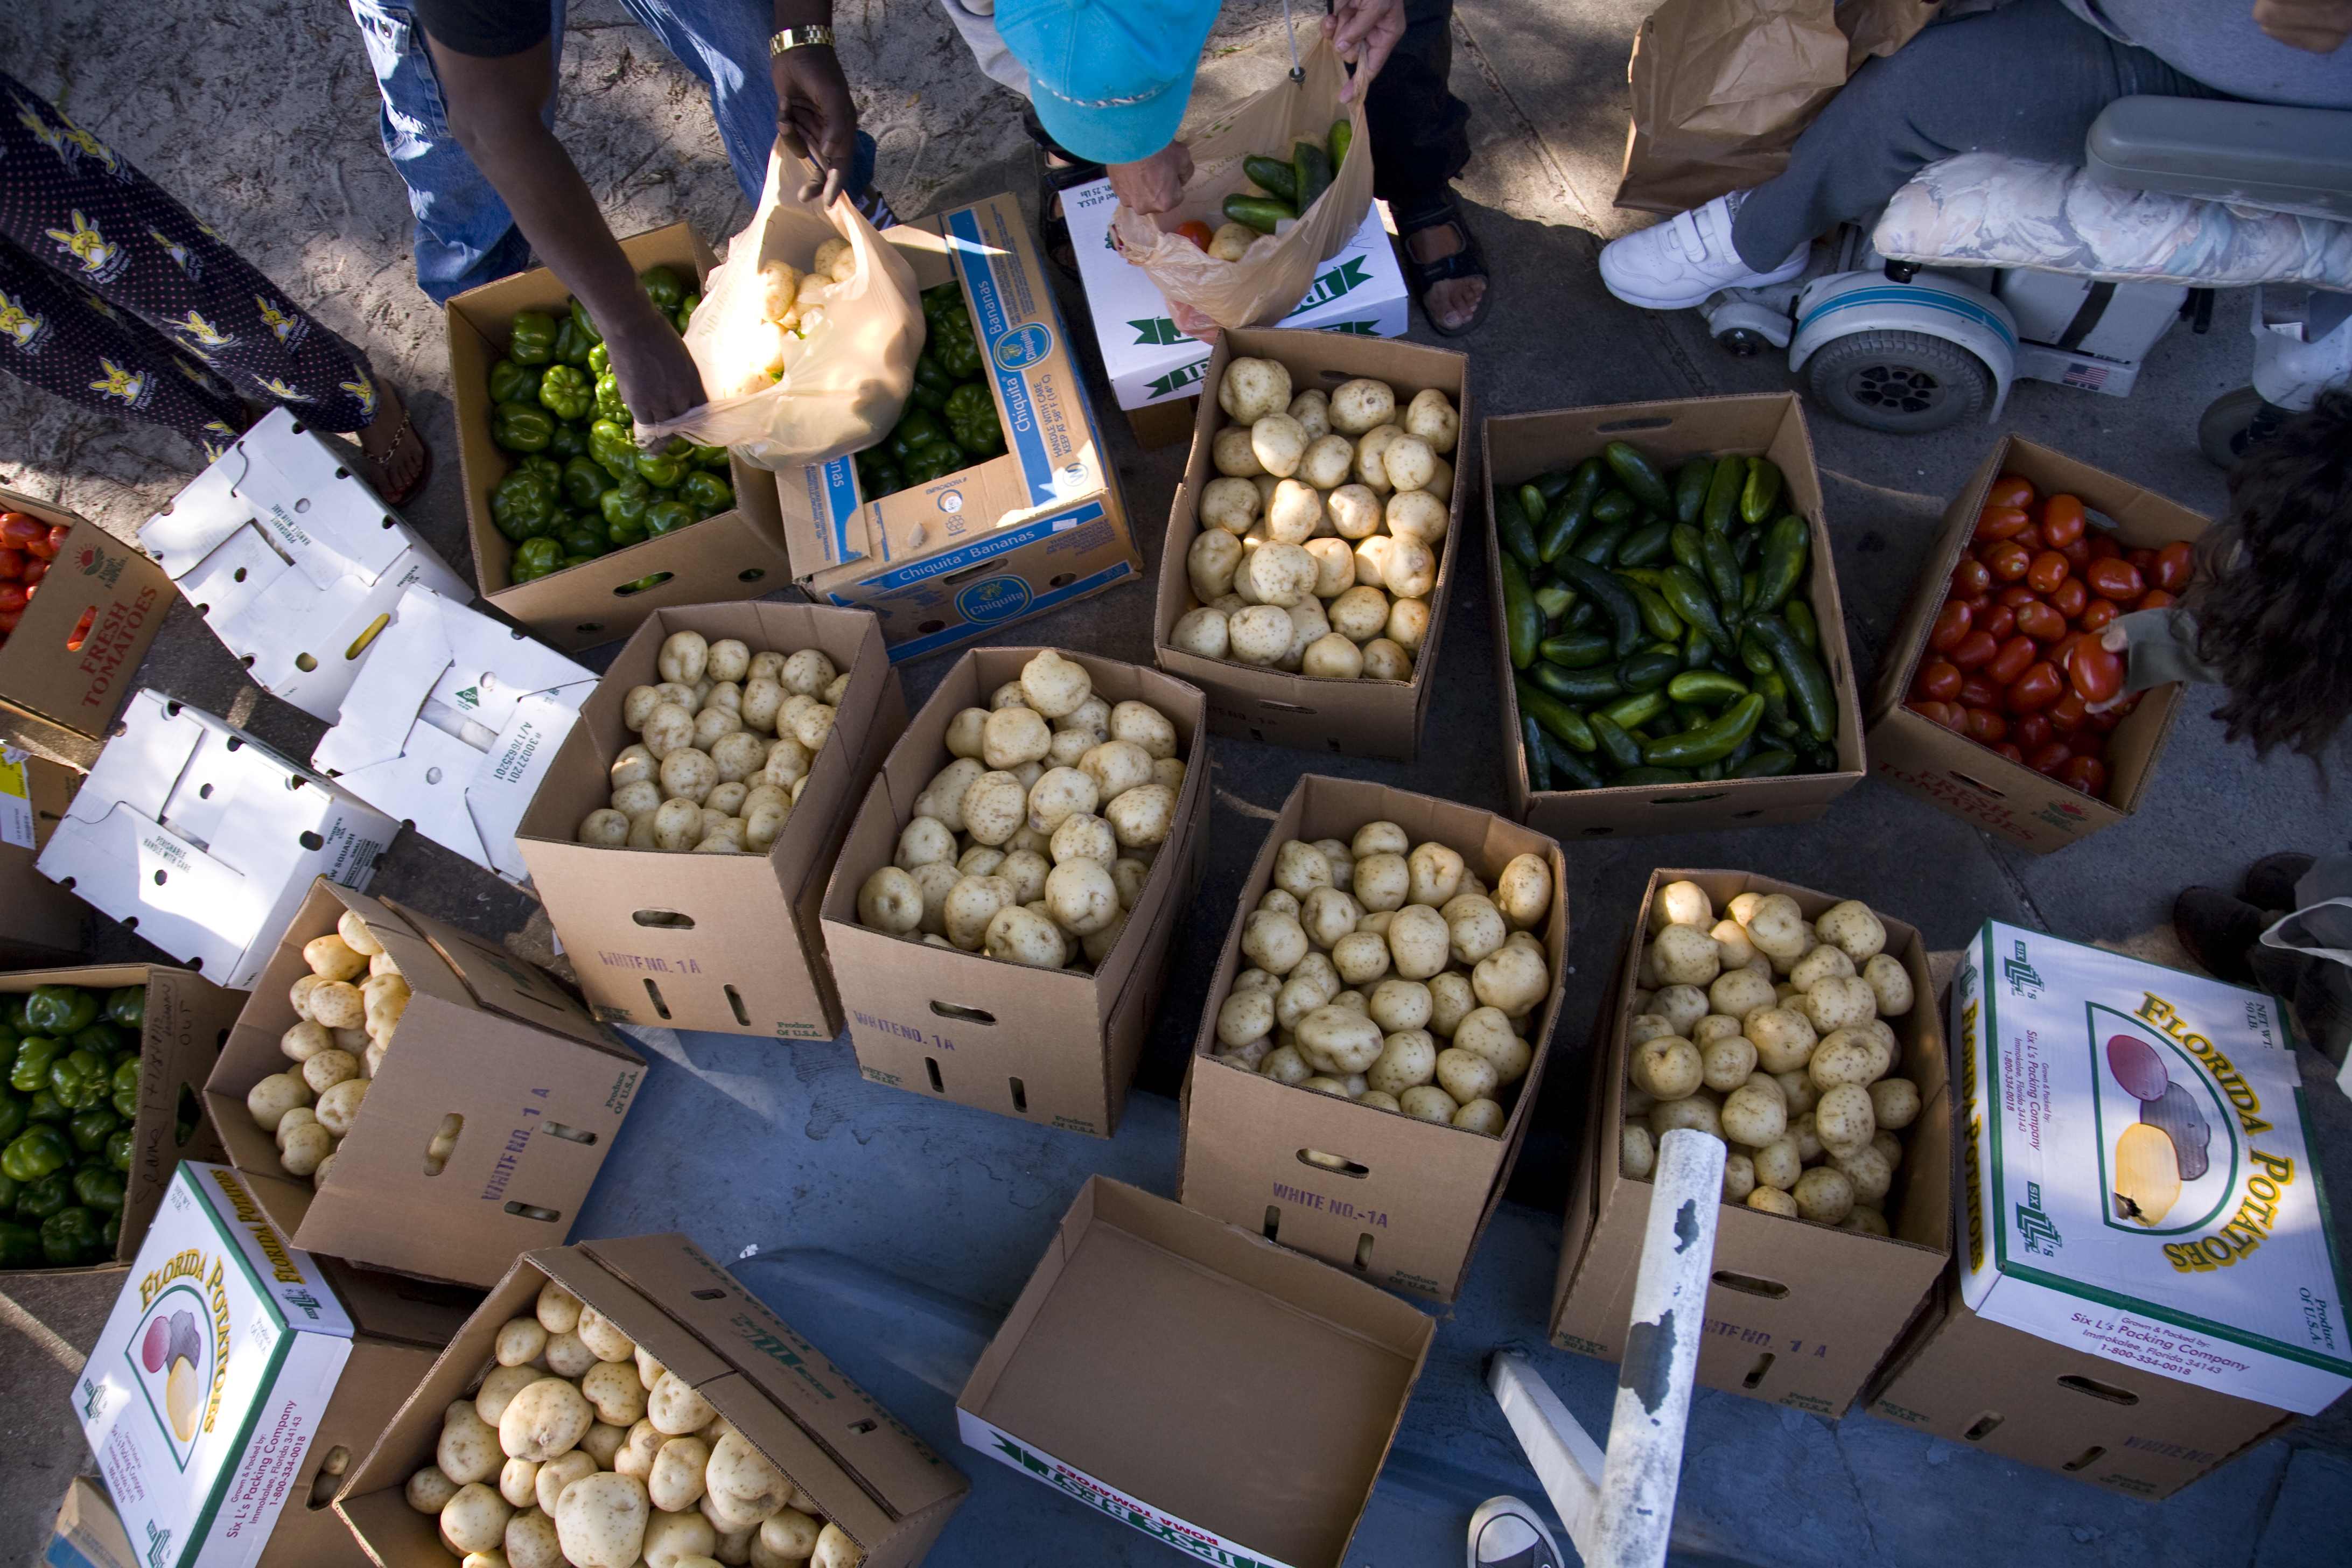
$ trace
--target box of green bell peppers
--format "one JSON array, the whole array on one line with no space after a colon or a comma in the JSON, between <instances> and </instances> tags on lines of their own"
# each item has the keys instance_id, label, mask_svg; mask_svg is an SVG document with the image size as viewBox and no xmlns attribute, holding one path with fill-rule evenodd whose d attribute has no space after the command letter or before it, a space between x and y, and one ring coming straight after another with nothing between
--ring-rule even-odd
<instances>
[{"instance_id":1,"label":"box of green bell peppers","mask_svg":"<svg viewBox=\"0 0 2352 1568\"><path fill-rule=\"evenodd\" d=\"M217 1160L223 1149L201 1108L198 1093L246 998L178 967L114 964L0 973L0 1272L101 1267L133 1258L176 1167L184 1160Z\"/></svg>"},{"instance_id":2,"label":"box of green bell peppers","mask_svg":"<svg viewBox=\"0 0 2352 1568\"><path fill-rule=\"evenodd\" d=\"M609 368L597 324L550 269L541 268L467 290L445 307L469 526L478 581L488 599L562 652L626 637L655 608L751 599L788 585L792 574L772 477L719 450L677 444L660 453L639 452L631 438L632 418ZM650 300L683 331L714 256L688 224L677 224L625 239L621 245Z\"/></svg>"},{"instance_id":3,"label":"box of green bell peppers","mask_svg":"<svg viewBox=\"0 0 2352 1568\"><path fill-rule=\"evenodd\" d=\"M1142 574L1116 477L1106 466L1096 420L1046 273L1014 198L1002 195L884 232L913 266L921 290L927 336L905 411L877 444L854 457L774 476L796 582L816 602L874 611L896 663L941 651Z\"/></svg>"}]
</instances>

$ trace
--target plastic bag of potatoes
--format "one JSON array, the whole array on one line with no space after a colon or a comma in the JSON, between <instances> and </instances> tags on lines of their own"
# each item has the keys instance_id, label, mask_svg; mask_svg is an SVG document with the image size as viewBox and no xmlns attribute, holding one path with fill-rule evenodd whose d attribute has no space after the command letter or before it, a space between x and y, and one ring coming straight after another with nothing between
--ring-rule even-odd
<instances>
[{"instance_id":1,"label":"plastic bag of potatoes","mask_svg":"<svg viewBox=\"0 0 2352 1568\"><path fill-rule=\"evenodd\" d=\"M1509 1119L1505 1103L1532 1065L1533 1048L1522 1033L1538 1018L1554 981L1535 931L1549 917L1554 893L1549 868L1540 857L1522 854L1505 865L1491 890L1449 847L1430 841L1415 847L1399 824L1379 820L1360 826L1351 840L1287 841L1277 852L1273 881L1244 924L1241 948L1249 963L1216 1011L1214 1059L1293 1085L1423 1120L1499 1137Z\"/></svg>"},{"instance_id":2,"label":"plastic bag of potatoes","mask_svg":"<svg viewBox=\"0 0 2352 1568\"><path fill-rule=\"evenodd\" d=\"M918 796L891 864L870 874L857 896L860 924L937 945L1050 970L1097 963L1115 944L1175 823L1186 767L1173 722L1150 704L1130 700L1113 705L1095 694L1085 667L1048 648L991 696L989 709L966 709L952 718L945 738L951 759Z\"/></svg>"},{"instance_id":3,"label":"plastic bag of potatoes","mask_svg":"<svg viewBox=\"0 0 2352 1568\"><path fill-rule=\"evenodd\" d=\"M289 998L299 1020L281 1036L280 1048L297 1066L263 1078L247 1093L247 1107L257 1127L275 1135L285 1172L323 1186L336 1151L354 1122L370 1081L379 1069L411 997L408 984L357 910L345 910L334 932L307 942L302 952L312 972L293 983Z\"/></svg>"},{"instance_id":4,"label":"plastic bag of potatoes","mask_svg":"<svg viewBox=\"0 0 2352 1568\"><path fill-rule=\"evenodd\" d=\"M661 684L633 688L623 701L623 723L641 740L625 748L611 764L611 801L584 818L576 834L580 842L602 847L765 855L782 831L833 724L850 679L821 649L753 653L738 638L709 642L698 632L680 631L665 639L656 660Z\"/></svg>"},{"instance_id":5,"label":"plastic bag of potatoes","mask_svg":"<svg viewBox=\"0 0 2352 1568\"><path fill-rule=\"evenodd\" d=\"M1646 1178L1654 1167L1656 1140L1673 1127L1691 1127L1728 1142L1724 1201L1879 1236L1890 1234L1883 1208L1905 1152L1899 1131L1914 1124L1922 1106L1916 1082L1888 1076L1903 1047L1885 1019L1909 1014L1916 1001L1910 973L1885 947L1887 932L1876 915L1858 900L1838 903L1810 922L1788 895L1741 893L1719 920L1705 889L1685 880L1663 887L1654 900L1630 1017L1621 1167L1626 1177Z\"/></svg>"},{"instance_id":6,"label":"plastic bag of potatoes","mask_svg":"<svg viewBox=\"0 0 2352 1568\"><path fill-rule=\"evenodd\" d=\"M593 1309L551 1280L541 1291L533 1313L500 1326L494 1360L475 1397L447 1407L434 1464L414 1473L404 1489L410 1507L437 1517L442 1539L471 1568L709 1568L714 1563L856 1568L864 1554L819 1507L685 1381L671 1373Z\"/></svg>"},{"instance_id":7,"label":"plastic bag of potatoes","mask_svg":"<svg viewBox=\"0 0 2352 1568\"><path fill-rule=\"evenodd\" d=\"M1219 406L1234 421L1215 435L1212 458L1218 473L1201 491L1197 533L1185 563L1196 606L1169 633L1171 646L1200 657L1319 678L1409 680L1426 638L1454 484L1453 452L1461 435L1458 413L1442 391L1423 390L1401 410L1392 387L1373 379L1350 380L1328 395L1313 388L1293 395L1288 371L1276 362L1240 357L1229 363L1218 389Z\"/></svg>"}]
</instances>

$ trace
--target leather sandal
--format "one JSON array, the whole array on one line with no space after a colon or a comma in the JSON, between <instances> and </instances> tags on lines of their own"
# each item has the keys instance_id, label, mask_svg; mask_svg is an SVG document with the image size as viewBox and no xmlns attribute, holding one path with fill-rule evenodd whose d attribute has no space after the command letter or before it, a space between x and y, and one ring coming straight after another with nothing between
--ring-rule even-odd
<instances>
[{"instance_id":1,"label":"leather sandal","mask_svg":"<svg viewBox=\"0 0 2352 1568\"><path fill-rule=\"evenodd\" d=\"M1458 197L1449 188L1440 195L1405 212L1392 212L1398 226L1398 249L1414 299L1432 331L1445 338L1464 336L1481 326L1494 302L1496 289L1485 264L1481 247L1470 228ZM1487 284L1470 320L1458 327L1444 326L1430 313L1425 300L1430 289L1439 283L1454 279L1484 279ZM1415 258L1409 240L1423 231L1451 226L1461 241L1461 247L1450 255L1425 263Z\"/></svg>"},{"instance_id":2,"label":"leather sandal","mask_svg":"<svg viewBox=\"0 0 2352 1568\"><path fill-rule=\"evenodd\" d=\"M429 480L433 470L434 452L415 428L407 411L404 408L404 417L392 444L380 457L366 453L362 446L362 453L379 473L388 473L390 461L399 454L404 445L413 438L423 452L423 462L409 482L395 491L387 488L380 491L380 498L388 506L398 507L420 492Z\"/></svg>"}]
</instances>

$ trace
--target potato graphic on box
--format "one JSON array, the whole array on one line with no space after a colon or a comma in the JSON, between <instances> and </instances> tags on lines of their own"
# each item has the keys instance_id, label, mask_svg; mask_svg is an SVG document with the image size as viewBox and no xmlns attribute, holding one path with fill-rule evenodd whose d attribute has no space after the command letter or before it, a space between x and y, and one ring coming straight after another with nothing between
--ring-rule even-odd
<instances>
[{"instance_id":1,"label":"potato graphic on box","mask_svg":"<svg viewBox=\"0 0 2352 1568\"><path fill-rule=\"evenodd\" d=\"M2160 1128L2143 1121L2128 1125L2118 1139L2115 1163L2115 1203L2118 1216L2149 1227L2159 1225L2182 1191L2181 1160L2171 1138Z\"/></svg>"},{"instance_id":2,"label":"potato graphic on box","mask_svg":"<svg viewBox=\"0 0 2352 1568\"><path fill-rule=\"evenodd\" d=\"M165 1313L159 1310L140 1338L140 1364L152 1376L161 1375L163 1380L163 1411L173 1432L184 1446L194 1439L205 1403L207 1383L201 1367L205 1353L203 1334L194 1313L184 1308Z\"/></svg>"},{"instance_id":3,"label":"potato graphic on box","mask_svg":"<svg viewBox=\"0 0 2352 1568\"><path fill-rule=\"evenodd\" d=\"M2179 1161L2179 1175L2184 1183L2196 1180L2208 1171L2211 1131L2189 1091L2180 1084L2169 1084L2160 1098L2144 1101L2139 1121L2164 1132L2174 1147Z\"/></svg>"}]
</instances>

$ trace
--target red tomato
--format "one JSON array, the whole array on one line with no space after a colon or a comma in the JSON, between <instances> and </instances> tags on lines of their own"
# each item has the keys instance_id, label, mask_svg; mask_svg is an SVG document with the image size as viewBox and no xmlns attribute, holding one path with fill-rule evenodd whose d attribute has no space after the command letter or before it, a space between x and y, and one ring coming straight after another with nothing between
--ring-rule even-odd
<instances>
[{"instance_id":1,"label":"red tomato","mask_svg":"<svg viewBox=\"0 0 2352 1568\"><path fill-rule=\"evenodd\" d=\"M2012 584L2022 578L2031 565L2032 555L2023 546L2011 540L2000 542L1986 548L1983 553L1984 563L1993 580Z\"/></svg>"},{"instance_id":2,"label":"red tomato","mask_svg":"<svg viewBox=\"0 0 2352 1568\"><path fill-rule=\"evenodd\" d=\"M2039 649L2031 637L2020 636L2011 637L2001 644L1991 659L1984 667L1985 678L1998 685L2008 686L2017 681L2039 658ZM2041 703L2030 703L2026 708L2040 707Z\"/></svg>"},{"instance_id":3,"label":"red tomato","mask_svg":"<svg viewBox=\"0 0 2352 1568\"><path fill-rule=\"evenodd\" d=\"M1969 707L1965 710L1968 735L1981 743L1993 744L2006 739L2010 727L2007 719L2001 714L1989 708Z\"/></svg>"},{"instance_id":4,"label":"red tomato","mask_svg":"<svg viewBox=\"0 0 2352 1568\"><path fill-rule=\"evenodd\" d=\"M2085 723L2069 737L2068 743L2077 756L2087 756L2105 759L2105 733L2092 730L2086 718Z\"/></svg>"},{"instance_id":5,"label":"red tomato","mask_svg":"<svg viewBox=\"0 0 2352 1568\"><path fill-rule=\"evenodd\" d=\"M2045 658L2063 671L2067 668L2067 660L2074 646L2084 640L2096 640L2093 635L2077 630L2069 630L2066 634L2046 647Z\"/></svg>"},{"instance_id":6,"label":"red tomato","mask_svg":"<svg viewBox=\"0 0 2352 1568\"><path fill-rule=\"evenodd\" d=\"M2084 630L2095 632L2102 629L2120 613L2116 602L2104 598L2091 598L2076 619Z\"/></svg>"},{"instance_id":7,"label":"red tomato","mask_svg":"<svg viewBox=\"0 0 2352 1568\"><path fill-rule=\"evenodd\" d=\"M2037 592L2045 595L2053 593L2069 575L2071 564L2063 554L2054 550L2045 550L2032 559L2025 580Z\"/></svg>"},{"instance_id":8,"label":"red tomato","mask_svg":"<svg viewBox=\"0 0 2352 1568\"><path fill-rule=\"evenodd\" d=\"M1993 745L1991 749L2011 762L2022 765L2026 757L2021 749L2013 742L2002 742Z\"/></svg>"},{"instance_id":9,"label":"red tomato","mask_svg":"<svg viewBox=\"0 0 2352 1568\"><path fill-rule=\"evenodd\" d=\"M1948 599L1937 615L1928 638L1929 647L1937 652L1948 651L1967 635L1972 625L1973 611L1966 602ZM4 570L0 570L0 578L8 575Z\"/></svg>"},{"instance_id":10,"label":"red tomato","mask_svg":"<svg viewBox=\"0 0 2352 1568\"><path fill-rule=\"evenodd\" d=\"M2017 630L2042 644L2054 642L2067 634L2067 618L2056 607L2038 601L2018 606L2015 612Z\"/></svg>"},{"instance_id":11,"label":"red tomato","mask_svg":"<svg viewBox=\"0 0 2352 1568\"><path fill-rule=\"evenodd\" d=\"M1963 556L1952 570L1951 591L1961 596L1972 598L1989 593L1992 581L1991 574L1984 564L1971 556Z\"/></svg>"},{"instance_id":12,"label":"red tomato","mask_svg":"<svg viewBox=\"0 0 2352 1568\"><path fill-rule=\"evenodd\" d=\"M1998 709L2001 701L2001 690L1978 675L1970 675L1963 679L1957 700L1963 705L1974 708Z\"/></svg>"},{"instance_id":13,"label":"red tomato","mask_svg":"<svg viewBox=\"0 0 2352 1568\"><path fill-rule=\"evenodd\" d=\"M1949 661L1964 671L1972 670L1988 662L1998 650L1999 646L1990 633L1979 628L1970 632L1946 653Z\"/></svg>"},{"instance_id":14,"label":"red tomato","mask_svg":"<svg viewBox=\"0 0 2352 1568\"><path fill-rule=\"evenodd\" d=\"M2120 690L2124 674L2124 661L2119 656L2105 649L2097 638L2086 637L2076 643L2066 656L2066 668L2074 689L2087 702L2103 702L2114 697Z\"/></svg>"},{"instance_id":15,"label":"red tomato","mask_svg":"<svg viewBox=\"0 0 2352 1568\"><path fill-rule=\"evenodd\" d=\"M2050 601L2062 616L2071 620L2081 615L2089 598L2087 588L2079 577L2069 575L2050 594Z\"/></svg>"},{"instance_id":16,"label":"red tomato","mask_svg":"<svg viewBox=\"0 0 2352 1568\"><path fill-rule=\"evenodd\" d=\"M2032 586L2024 583L2018 583L2002 589L1996 597L1996 602L2013 610L2030 603L2040 602L2040 596Z\"/></svg>"},{"instance_id":17,"label":"red tomato","mask_svg":"<svg viewBox=\"0 0 2352 1568\"><path fill-rule=\"evenodd\" d=\"M52 563L48 558L36 557L26 562L21 579L28 591L44 579Z\"/></svg>"},{"instance_id":18,"label":"red tomato","mask_svg":"<svg viewBox=\"0 0 2352 1568\"><path fill-rule=\"evenodd\" d=\"M68 530L61 525L50 529L40 538L28 541L23 545L27 553L46 562L54 559Z\"/></svg>"},{"instance_id":19,"label":"red tomato","mask_svg":"<svg viewBox=\"0 0 2352 1568\"><path fill-rule=\"evenodd\" d=\"M2055 732L2045 715L2035 713L2015 719L2011 731L2011 739L2029 751L2046 743Z\"/></svg>"},{"instance_id":20,"label":"red tomato","mask_svg":"<svg viewBox=\"0 0 2352 1568\"><path fill-rule=\"evenodd\" d=\"M2094 558L2088 539L2078 538L2071 543L2055 546L2068 560L2072 567L2078 570L2086 565Z\"/></svg>"},{"instance_id":21,"label":"red tomato","mask_svg":"<svg viewBox=\"0 0 2352 1568\"><path fill-rule=\"evenodd\" d=\"M2080 730L2087 718L2086 706L2079 695L2069 689L2065 690L2043 710L2051 722L2053 732L2062 736L2069 736ZM2055 665L2050 667L2055 676Z\"/></svg>"},{"instance_id":22,"label":"red tomato","mask_svg":"<svg viewBox=\"0 0 2352 1568\"><path fill-rule=\"evenodd\" d=\"M2134 608L2142 610L2168 607L2177 602L2176 595L2161 588L2152 588L2145 595Z\"/></svg>"},{"instance_id":23,"label":"red tomato","mask_svg":"<svg viewBox=\"0 0 2352 1568\"><path fill-rule=\"evenodd\" d=\"M2154 561L2155 550L2143 547L2127 550L2123 558L2137 570L2144 574L2150 570Z\"/></svg>"},{"instance_id":24,"label":"red tomato","mask_svg":"<svg viewBox=\"0 0 2352 1568\"><path fill-rule=\"evenodd\" d=\"M21 578L27 558L19 549L0 547L0 581L15 581Z\"/></svg>"},{"instance_id":25,"label":"red tomato","mask_svg":"<svg viewBox=\"0 0 2352 1568\"><path fill-rule=\"evenodd\" d=\"M2054 494L2044 500L2040 511L2040 525L2046 542L2053 548L2061 548L2081 538L2086 526L2084 509L2079 499L2068 494Z\"/></svg>"},{"instance_id":26,"label":"red tomato","mask_svg":"<svg viewBox=\"0 0 2352 1568\"><path fill-rule=\"evenodd\" d=\"M1980 512L1972 538L1980 544L2015 537L2028 526L2030 519L2026 511L2019 508L1989 506Z\"/></svg>"},{"instance_id":27,"label":"red tomato","mask_svg":"<svg viewBox=\"0 0 2352 1568\"><path fill-rule=\"evenodd\" d=\"M0 542L19 548L36 540L45 539L48 531L48 525L27 514L13 511L0 512Z\"/></svg>"},{"instance_id":28,"label":"red tomato","mask_svg":"<svg viewBox=\"0 0 2352 1568\"><path fill-rule=\"evenodd\" d=\"M1930 700L1910 701L1906 706L1912 710L1937 724L1948 727L1950 709L1948 703Z\"/></svg>"},{"instance_id":29,"label":"red tomato","mask_svg":"<svg viewBox=\"0 0 2352 1568\"><path fill-rule=\"evenodd\" d=\"M2074 755L2071 750L2063 741L2053 741L2028 753L2027 764L2037 771L2054 777L2058 772Z\"/></svg>"},{"instance_id":30,"label":"red tomato","mask_svg":"<svg viewBox=\"0 0 2352 1568\"><path fill-rule=\"evenodd\" d=\"M2038 554L2049 547L2039 525L2030 522L2027 527L2014 537L2014 542L2032 554Z\"/></svg>"},{"instance_id":31,"label":"red tomato","mask_svg":"<svg viewBox=\"0 0 2352 1568\"><path fill-rule=\"evenodd\" d=\"M2149 578L2157 588L2178 595L2187 585L2195 573L2194 546L2188 542L2179 541L2165 545L2157 552L2148 572Z\"/></svg>"},{"instance_id":32,"label":"red tomato","mask_svg":"<svg viewBox=\"0 0 2352 1568\"><path fill-rule=\"evenodd\" d=\"M1213 237L1213 234L1208 225L1199 220L1190 220L1179 225L1173 232L1193 243L1197 247L1205 252Z\"/></svg>"},{"instance_id":33,"label":"red tomato","mask_svg":"<svg viewBox=\"0 0 2352 1568\"><path fill-rule=\"evenodd\" d=\"M2104 533L2095 533L2086 536L2090 541L2090 553L2093 560L2117 558L2123 553L2121 548L2113 538Z\"/></svg>"},{"instance_id":34,"label":"red tomato","mask_svg":"<svg viewBox=\"0 0 2352 1568\"><path fill-rule=\"evenodd\" d=\"M2027 509L2034 506L2036 491L2031 482L2021 476L2004 474L1989 488L1987 505Z\"/></svg>"},{"instance_id":35,"label":"red tomato","mask_svg":"<svg viewBox=\"0 0 2352 1568\"><path fill-rule=\"evenodd\" d=\"M68 652L76 652L80 648L94 623L95 610L93 606L84 611L79 620L73 633L67 642Z\"/></svg>"},{"instance_id":36,"label":"red tomato","mask_svg":"<svg viewBox=\"0 0 2352 1568\"><path fill-rule=\"evenodd\" d=\"M2009 709L2014 713L2024 713L2048 708L2056 702L2063 692L2063 683L2055 668L2045 661L2037 661L2029 665L2010 686L2007 695Z\"/></svg>"},{"instance_id":37,"label":"red tomato","mask_svg":"<svg viewBox=\"0 0 2352 1568\"><path fill-rule=\"evenodd\" d=\"M1963 681L1962 672L1957 667L1945 660L1932 660L1922 666L1912 692L1915 698L1949 703L1958 695Z\"/></svg>"},{"instance_id":38,"label":"red tomato","mask_svg":"<svg viewBox=\"0 0 2352 1568\"><path fill-rule=\"evenodd\" d=\"M2086 571L2086 583L2091 592L2110 600L2128 602L2137 600L2147 590L2140 570L2126 560L2095 561Z\"/></svg>"},{"instance_id":39,"label":"red tomato","mask_svg":"<svg viewBox=\"0 0 2352 1568\"><path fill-rule=\"evenodd\" d=\"M0 637L15 631L21 618L22 611L0 612Z\"/></svg>"},{"instance_id":40,"label":"red tomato","mask_svg":"<svg viewBox=\"0 0 2352 1568\"><path fill-rule=\"evenodd\" d=\"M2086 714L2083 727L2078 732L2103 736L2114 731L2124 716L2123 710L2110 709L2101 712Z\"/></svg>"},{"instance_id":41,"label":"red tomato","mask_svg":"<svg viewBox=\"0 0 2352 1568\"><path fill-rule=\"evenodd\" d=\"M1989 606L1977 619L1977 627L1990 636L1998 642L2006 641L2014 632L2016 622L2015 607L2006 604L1997 604Z\"/></svg>"},{"instance_id":42,"label":"red tomato","mask_svg":"<svg viewBox=\"0 0 2352 1568\"><path fill-rule=\"evenodd\" d=\"M2103 798L2106 790L2107 768L2104 761L2095 757L2078 755L2068 761L2059 771L2057 776L2062 783L2094 798Z\"/></svg>"},{"instance_id":43,"label":"red tomato","mask_svg":"<svg viewBox=\"0 0 2352 1568\"><path fill-rule=\"evenodd\" d=\"M21 583L0 583L0 610L22 612L30 597L26 589Z\"/></svg>"}]
</instances>

